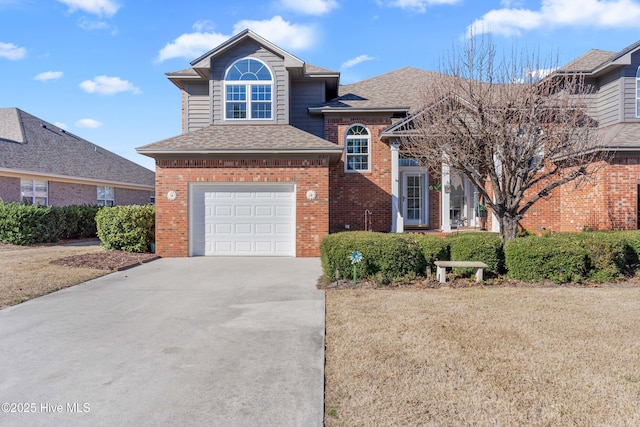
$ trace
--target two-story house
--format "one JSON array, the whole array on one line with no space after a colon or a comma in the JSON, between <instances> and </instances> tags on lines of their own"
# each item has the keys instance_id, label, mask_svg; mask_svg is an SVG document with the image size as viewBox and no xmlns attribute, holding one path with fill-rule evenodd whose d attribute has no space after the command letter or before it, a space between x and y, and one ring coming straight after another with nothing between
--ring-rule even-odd
<instances>
[{"instance_id":1,"label":"two-story house","mask_svg":"<svg viewBox=\"0 0 640 427\"><path fill-rule=\"evenodd\" d=\"M319 256L319 243L330 231L363 230L394 232L429 229L449 231L465 217L465 226L478 227L478 195L465 179L451 170L445 177L450 191L441 191L442 176L432 177L413 160L402 156L402 139L395 134L399 122L406 122L423 107L422 88L434 79L435 73L407 67L349 85L339 85L339 73L310 65L276 46L247 29L191 63L191 68L166 74L182 92L183 134L138 148L138 152L156 159L157 251L161 256L243 255ZM598 89L598 120L616 154L592 188L586 186L581 190L600 201L594 204L585 194L561 189L539 204L522 223L526 228L565 231L585 228L636 228L640 145L639 92L637 87L640 47L635 45L619 53L592 51L567 66L569 70L580 66Z\"/></svg>"}]
</instances>

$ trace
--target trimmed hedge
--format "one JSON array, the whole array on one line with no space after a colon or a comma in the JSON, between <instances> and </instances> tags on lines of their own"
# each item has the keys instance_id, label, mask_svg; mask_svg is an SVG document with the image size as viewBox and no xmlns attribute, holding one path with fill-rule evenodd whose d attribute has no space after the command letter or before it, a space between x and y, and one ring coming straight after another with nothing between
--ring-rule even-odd
<instances>
[{"instance_id":1,"label":"trimmed hedge","mask_svg":"<svg viewBox=\"0 0 640 427\"><path fill-rule=\"evenodd\" d=\"M616 280L624 275L628 259L632 257L635 252L629 246L625 232L586 232L577 234L577 239L581 240L588 252L587 265L589 278L595 281L602 282L608 282Z\"/></svg>"},{"instance_id":2,"label":"trimmed hedge","mask_svg":"<svg viewBox=\"0 0 640 427\"><path fill-rule=\"evenodd\" d=\"M491 274L497 275L504 271L504 255L502 246L502 242L498 234L494 233L462 233L450 235L446 240L450 248L450 259L453 261L477 261L484 262L489 267L485 270ZM473 269L456 269L456 271L462 274L473 274Z\"/></svg>"},{"instance_id":3,"label":"trimmed hedge","mask_svg":"<svg viewBox=\"0 0 640 427\"><path fill-rule=\"evenodd\" d=\"M423 256L426 263L426 268L433 272L435 270L435 266L434 262L440 260L450 260L450 248L448 240L438 236L423 234L414 234L413 236L421 247Z\"/></svg>"},{"instance_id":4,"label":"trimmed hedge","mask_svg":"<svg viewBox=\"0 0 640 427\"><path fill-rule=\"evenodd\" d=\"M574 234L556 234L545 236L533 236L518 238L508 241L505 248L505 262L509 276L515 279L531 282L549 280L559 283L583 281L586 277L588 269L588 250L580 239L575 238Z\"/></svg>"},{"instance_id":5,"label":"trimmed hedge","mask_svg":"<svg viewBox=\"0 0 640 427\"><path fill-rule=\"evenodd\" d=\"M155 205L131 205L123 206L105 207L99 210L96 216L97 232L103 246L107 250L122 250L128 252L147 252L151 243L154 243L155 229Z\"/></svg>"},{"instance_id":6,"label":"trimmed hedge","mask_svg":"<svg viewBox=\"0 0 640 427\"><path fill-rule=\"evenodd\" d=\"M69 239L89 237L95 237L96 233L95 216L100 207L86 205L80 206L44 207L28 205L17 203L8 203L0 202L0 242L21 245L55 242L61 239Z\"/></svg>"},{"instance_id":7,"label":"trimmed hedge","mask_svg":"<svg viewBox=\"0 0 640 427\"><path fill-rule=\"evenodd\" d=\"M362 255L362 261L357 265L358 277L367 278L375 275L391 279L399 278L409 274L423 274L425 266L425 262L421 247L412 235L404 234L380 233L361 231L353 231L332 234L324 238L320 246L322 266L325 278L331 281L336 280L336 270L340 270L340 275L345 278L352 277L352 266L349 256L354 250L358 250Z\"/></svg>"}]
</instances>

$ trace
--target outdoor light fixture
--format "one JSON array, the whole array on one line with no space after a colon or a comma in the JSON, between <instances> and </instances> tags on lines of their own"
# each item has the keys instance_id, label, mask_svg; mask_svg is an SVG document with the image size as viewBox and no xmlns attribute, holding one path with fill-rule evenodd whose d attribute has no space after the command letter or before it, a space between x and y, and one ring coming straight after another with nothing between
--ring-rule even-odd
<instances>
[{"instance_id":1,"label":"outdoor light fixture","mask_svg":"<svg viewBox=\"0 0 640 427\"><path fill-rule=\"evenodd\" d=\"M175 201L177 197L177 195L176 191L171 190L167 192L167 199L170 201Z\"/></svg>"}]
</instances>

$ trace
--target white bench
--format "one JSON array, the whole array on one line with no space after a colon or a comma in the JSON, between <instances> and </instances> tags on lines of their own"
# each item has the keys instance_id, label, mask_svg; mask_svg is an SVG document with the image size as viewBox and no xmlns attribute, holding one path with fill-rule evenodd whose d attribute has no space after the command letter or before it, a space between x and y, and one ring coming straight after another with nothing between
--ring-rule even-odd
<instances>
[{"instance_id":1,"label":"white bench","mask_svg":"<svg viewBox=\"0 0 640 427\"><path fill-rule=\"evenodd\" d=\"M474 270L475 278L476 282L483 282L483 269L488 268L488 267L485 263L476 261L435 261L434 263L437 268L436 274L438 279L440 283L446 283L446 268L452 268L456 267L473 268Z\"/></svg>"}]
</instances>

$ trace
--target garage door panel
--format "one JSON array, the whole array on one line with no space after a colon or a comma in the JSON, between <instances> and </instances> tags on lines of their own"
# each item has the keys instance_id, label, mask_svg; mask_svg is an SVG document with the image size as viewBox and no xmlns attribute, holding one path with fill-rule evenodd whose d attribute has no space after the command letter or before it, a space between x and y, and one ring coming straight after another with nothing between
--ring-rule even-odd
<instances>
[{"instance_id":1,"label":"garage door panel","mask_svg":"<svg viewBox=\"0 0 640 427\"><path fill-rule=\"evenodd\" d=\"M295 256L295 191L293 185L258 184L242 186L227 186L220 184L194 184L192 188L191 216L192 224L191 233L192 255L234 255Z\"/></svg>"}]
</instances>

